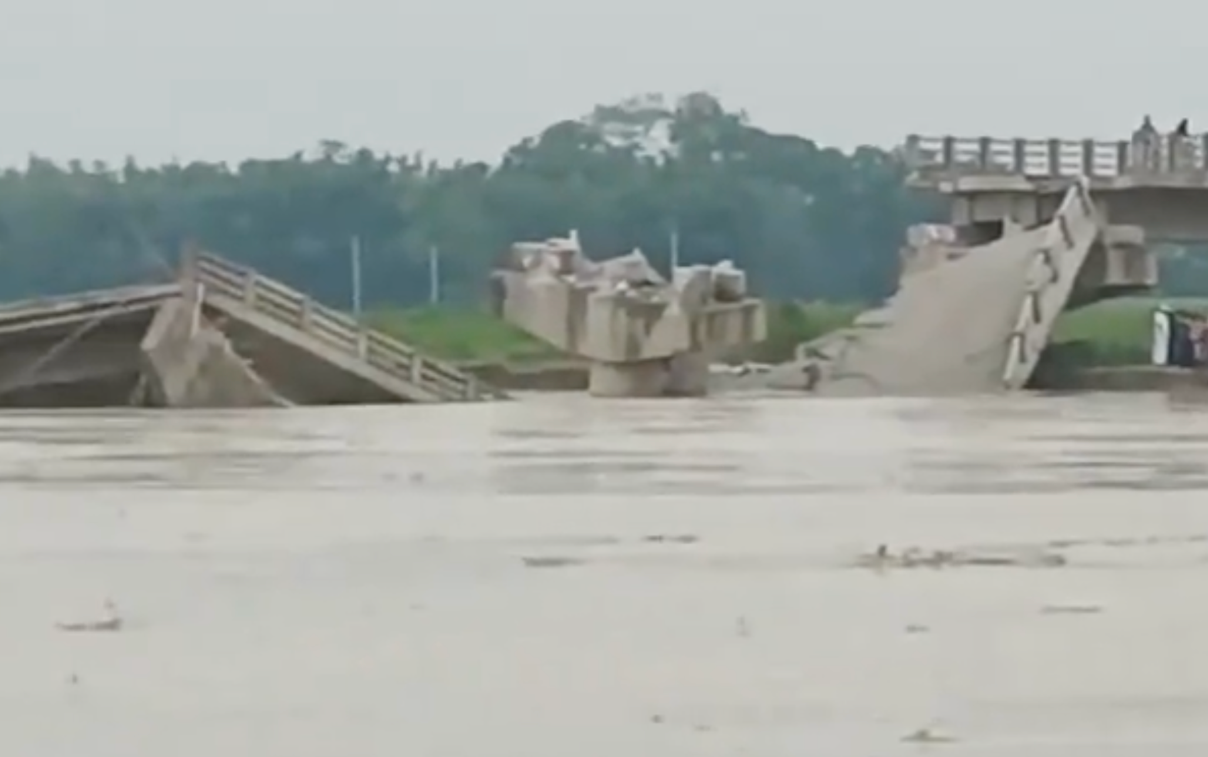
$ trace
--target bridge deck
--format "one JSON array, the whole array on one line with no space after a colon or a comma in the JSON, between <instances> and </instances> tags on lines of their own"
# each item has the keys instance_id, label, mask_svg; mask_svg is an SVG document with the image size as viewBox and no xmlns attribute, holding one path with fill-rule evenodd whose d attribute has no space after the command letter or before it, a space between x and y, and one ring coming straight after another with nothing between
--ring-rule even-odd
<instances>
[{"instance_id":1,"label":"bridge deck","mask_svg":"<svg viewBox=\"0 0 1208 757\"><path fill-rule=\"evenodd\" d=\"M27 323L29 328L35 328L42 324L61 323L98 317L110 310L131 310L154 309L167 299L180 294L180 285L175 283L156 285L132 286L67 295L30 299L0 304L0 330L11 332L19 330Z\"/></svg>"},{"instance_id":2,"label":"bridge deck","mask_svg":"<svg viewBox=\"0 0 1208 757\"><path fill-rule=\"evenodd\" d=\"M826 396L865 395L933 396L1019 390L1027 384L1048 341L1056 318L1067 306L1099 231L1096 210L1084 181L1068 189L1053 220L1044 226L1010 233L967 254L904 277L899 291L881 307L858 316L852 327L832 332L805 346L802 353L814 392Z\"/></svg>"},{"instance_id":3,"label":"bridge deck","mask_svg":"<svg viewBox=\"0 0 1208 757\"><path fill-rule=\"evenodd\" d=\"M457 367L426 356L407 345L364 324L250 268L208 254L196 256L187 266L185 281L200 285L207 310L217 313L238 351L252 359L255 370L292 400L305 403L310 395L324 402L347 401L382 402L394 401L417 402L473 401L504 398L504 394Z\"/></svg>"},{"instance_id":4,"label":"bridge deck","mask_svg":"<svg viewBox=\"0 0 1208 757\"><path fill-rule=\"evenodd\" d=\"M203 312L222 328L240 357L249 358L253 369L286 399L298 404L474 401L501 398L505 395L452 365L431 358L253 270L208 254L187 259L179 283L127 287L0 304L0 406L56 406L126 404L143 368L139 347L156 311L170 301L202 294Z\"/></svg>"}]
</instances>

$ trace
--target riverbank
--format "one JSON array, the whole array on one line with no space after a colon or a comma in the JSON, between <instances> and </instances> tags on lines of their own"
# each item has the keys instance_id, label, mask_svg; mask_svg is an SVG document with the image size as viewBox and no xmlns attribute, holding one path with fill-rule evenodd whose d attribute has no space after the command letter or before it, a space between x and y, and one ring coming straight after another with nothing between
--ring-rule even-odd
<instances>
[{"instance_id":1,"label":"riverbank","mask_svg":"<svg viewBox=\"0 0 1208 757\"><path fill-rule=\"evenodd\" d=\"M560 352L480 309L424 306L420 308L374 311L367 319L370 324L405 341L434 356L461 365L488 382L506 389L574 391L587 388L587 362ZM1037 386L1046 389L1106 388L1141 390L1175 380L1148 369L1153 310L1160 300L1149 296L1110 300L1067 313L1058 321L1047 357L1037 378ZM739 354L723 356L730 361L775 364L791 360L796 346L847 325L866 307L858 303L785 302L768 305L768 339ZM1208 309L1208 299L1177 298L1165 301L1176 307L1197 310Z\"/></svg>"},{"instance_id":2,"label":"riverbank","mask_svg":"<svg viewBox=\"0 0 1208 757\"><path fill-rule=\"evenodd\" d=\"M422 307L421 308L376 310L365 318L370 325L407 342L440 359L472 365L496 364L517 367L548 363L566 363L568 356L484 311L472 308ZM770 304L768 308L768 338L735 359L775 362L790 359L797 344L849 324L864 307L856 303L787 302Z\"/></svg>"},{"instance_id":3,"label":"riverbank","mask_svg":"<svg viewBox=\"0 0 1208 757\"><path fill-rule=\"evenodd\" d=\"M423 307L374 311L365 319L373 326L414 346L435 357L455 363L495 386L516 390L566 391L585 390L587 386L587 362L559 351L484 311L471 308ZM722 357L735 362L777 363L790 360L797 345L849 324L862 309L861 305L819 302L803 303L774 303L768 307L768 338L747 350Z\"/></svg>"}]
</instances>

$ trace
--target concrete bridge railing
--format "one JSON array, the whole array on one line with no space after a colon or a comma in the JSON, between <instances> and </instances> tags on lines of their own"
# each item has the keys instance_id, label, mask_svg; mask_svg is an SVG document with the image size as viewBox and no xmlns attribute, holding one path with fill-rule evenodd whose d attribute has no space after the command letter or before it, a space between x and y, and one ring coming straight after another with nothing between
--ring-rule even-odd
<instances>
[{"instance_id":1,"label":"concrete bridge railing","mask_svg":"<svg viewBox=\"0 0 1208 757\"><path fill-rule=\"evenodd\" d=\"M254 270L213 255L201 253L192 255L186 265L205 292L221 295L234 300L268 318L297 330L308 336L389 374L401 377L430 394L445 400L472 400L501 398L503 394L453 365L421 354L405 343L365 326L350 315L320 304L308 296Z\"/></svg>"},{"instance_id":2,"label":"concrete bridge railing","mask_svg":"<svg viewBox=\"0 0 1208 757\"><path fill-rule=\"evenodd\" d=\"M1208 133L1193 137L1161 136L1150 146L1128 140L1106 141L1095 140L1039 139L910 135L903 149L903 156L909 168L924 175L937 173L986 174L1010 174L1041 178L1109 177L1140 173L1170 173L1208 171Z\"/></svg>"},{"instance_id":3,"label":"concrete bridge railing","mask_svg":"<svg viewBox=\"0 0 1208 757\"><path fill-rule=\"evenodd\" d=\"M1002 378L1004 389L1015 390L1023 388L1031 377L1046 345L1057 318L1064 309L1072 294L1079 274L1101 231L1086 179L1080 178L1066 193L1052 221L1045 229L1028 270L1026 288L1014 328L1009 338L1008 350Z\"/></svg>"}]
</instances>

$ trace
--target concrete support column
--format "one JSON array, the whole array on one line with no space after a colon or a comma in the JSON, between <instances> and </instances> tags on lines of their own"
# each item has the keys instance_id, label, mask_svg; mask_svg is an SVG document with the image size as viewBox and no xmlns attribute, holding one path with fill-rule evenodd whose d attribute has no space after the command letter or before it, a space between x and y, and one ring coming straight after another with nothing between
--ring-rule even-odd
<instances>
[{"instance_id":1,"label":"concrete support column","mask_svg":"<svg viewBox=\"0 0 1208 757\"><path fill-rule=\"evenodd\" d=\"M596 397L660 397L665 395L668 384L669 367L667 358L623 363L593 362L590 367L589 380L589 393Z\"/></svg>"},{"instance_id":2,"label":"concrete support column","mask_svg":"<svg viewBox=\"0 0 1208 757\"><path fill-rule=\"evenodd\" d=\"M589 392L594 397L694 397L707 395L709 379L709 357L704 351L687 353L680 353L668 358L623 363L593 362L590 367L589 382Z\"/></svg>"},{"instance_id":3,"label":"concrete support column","mask_svg":"<svg viewBox=\"0 0 1208 757\"><path fill-rule=\"evenodd\" d=\"M670 358L668 368L668 379L665 393L670 396L691 397L705 396L708 392L710 359L704 351L687 353L679 353Z\"/></svg>"}]
</instances>

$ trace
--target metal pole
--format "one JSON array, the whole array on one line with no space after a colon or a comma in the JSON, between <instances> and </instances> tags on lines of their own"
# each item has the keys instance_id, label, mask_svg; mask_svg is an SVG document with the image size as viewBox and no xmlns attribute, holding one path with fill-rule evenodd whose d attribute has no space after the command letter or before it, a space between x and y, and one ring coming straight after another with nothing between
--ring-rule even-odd
<instances>
[{"instance_id":1,"label":"metal pole","mask_svg":"<svg viewBox=\"0 0 1208 757\"><path fill-rule=\"evenodd\" d=\"M675 269L679 267L679 233L677 225L673 225L670 237L670 259L671 275L674 276Z\"/></svg>"},{"instance_id":2,"label":"metal pole","mask_svg":"<svg viewBox=\"0 0 1208 757\"><path fill-rule=\"evenodd\" d=\"M351 239L350 255L352 291L352 307L354 316L360 318L362 310L362 288L361 265L361 248L359 236L354 235Z\"/></svg>"},{"instance_id":3,"label":"metal pole","mask_svg":"<svg viewBox=\"0 0 1208 757\"><path fill-rule=\"evenodd\" d=\"M440 299L439 247L432 245L429 251L429 271L430 275L429 298L430 304L435 305L439 303Z\"/></svg>"}]
</instances>

